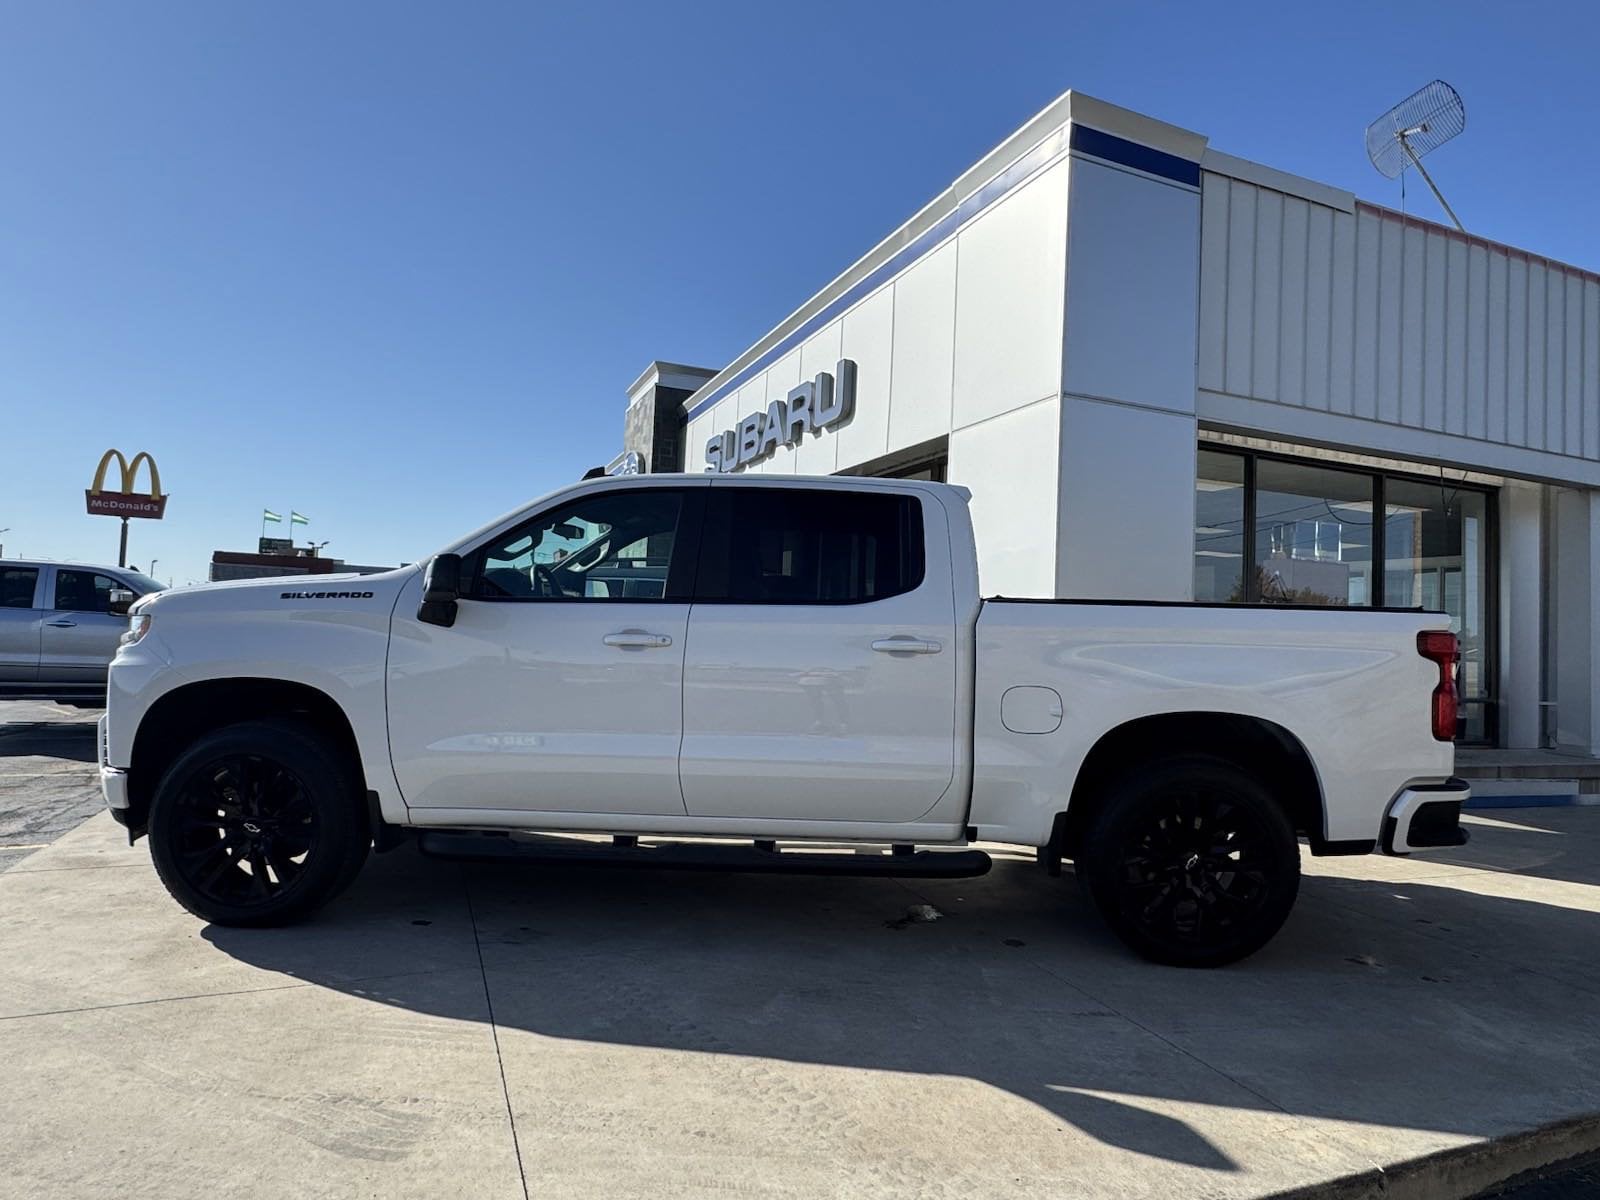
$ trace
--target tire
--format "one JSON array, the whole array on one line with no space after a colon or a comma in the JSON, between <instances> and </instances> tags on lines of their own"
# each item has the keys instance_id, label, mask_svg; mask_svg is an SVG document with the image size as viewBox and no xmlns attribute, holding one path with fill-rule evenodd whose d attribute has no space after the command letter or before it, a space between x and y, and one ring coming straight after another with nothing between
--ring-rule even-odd
<instances>
[{"instance_id":1,"label":"tire","mask_svg":"<svg viewBox=\"0 0 1600 1200\"><path fill-rule=\"evenodd\" d=\"M309 917L353 882L370 849L370 832L356 765L324 736L297 722L265 719L231 725L205 735L170 765L151 798L148 832L153 862L165 887L186 910L207 921L224 926L253 927L287 924Z\"/></svg>"},{"instance_id":2,"label":"tire","mask_svg":"<svg viewBox=\"0 0 1600 1200\"><path fill-rule=\"evenodd\" d=\"M1161 761L1125 777L1106 793L1085 834L1075 867L1093 904L1111 928L1128 946L1149 960L1174 966L1213 967L1243 959L1265 945L1283 925L1296 900L1300 875L1299 846L1285 810L1254 777L1222 759L1186 756Z\"/></svg>"}]
</instances>

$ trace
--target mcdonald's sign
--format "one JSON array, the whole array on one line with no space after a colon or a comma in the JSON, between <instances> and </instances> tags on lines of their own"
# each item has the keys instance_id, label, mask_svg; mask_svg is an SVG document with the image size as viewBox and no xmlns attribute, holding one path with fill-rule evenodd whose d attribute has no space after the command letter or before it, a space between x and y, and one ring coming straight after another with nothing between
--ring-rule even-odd
<instances>
[{"instance_id":1,"label":"mcdonald's sign","mask_svg":"<svg viewBox=\"0 0 1600 1200\"><path fill-rule=\"evenodd\" d=\"M160 489L160 478L155 462L148 453L142 451L136 454L130 463L118 449L108 449L100 460L90 488L86 490L86 505L88 514L132 518L158 519L163 518L167 497ZM114 459L120 469L120 491L107 491L105 487L107 471ZM147 493L135 492L136 476L142 463L149 467L150 488Z\"/></svg>"}]
</instances>

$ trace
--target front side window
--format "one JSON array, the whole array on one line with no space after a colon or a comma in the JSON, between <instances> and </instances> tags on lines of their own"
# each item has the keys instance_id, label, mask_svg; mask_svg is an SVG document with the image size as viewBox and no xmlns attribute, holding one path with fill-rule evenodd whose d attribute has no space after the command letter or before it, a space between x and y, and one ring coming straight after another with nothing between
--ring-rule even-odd
<instances>
[{"instance_id":1,"label":"front side window","mask_svg":"<svg viewBox=\"0 0 1600 1200\"><path fill-rule=\"evenodd\" d=\"M54 610L92 613L108 613L110 609L110 592L119 586L115 581L105 575L85 571L58 569L56 573Z\"/></svg>"},{"instance_id":2,"label":"front side window","mask_svg":"<svg viewBox=\"0 0 1600 1200\"><path fill-rule=\"evenodd\" d=\"M876 601L916 589L924 574L921 510L916 497L886 493L815 489L713 488L705 545L696 586L696 599L749 604L846 604Z\"/></svg>"},{"instance_id":3,"label":"front side window","mask_svg":"<svg viewBox=\"0 0 1600 1200\"><path fill-rule=\"evenodd\" d=\"M37 568L12 567L0 569L0 608L13 608L32 609L38 575Z\"/></svg>"},{"instance_id":4,"label":"front side window","mask_svg":"<svg viewBox=\"0 0 1600 1200\"><path fill-rule=\"evenodd\" d=\"M572 501L513 530L474 555L470 597L491 600L659 600L665 597L682 508L682 495L675 491L628 490L601 492Z\"/></svg>"}]
</instances>

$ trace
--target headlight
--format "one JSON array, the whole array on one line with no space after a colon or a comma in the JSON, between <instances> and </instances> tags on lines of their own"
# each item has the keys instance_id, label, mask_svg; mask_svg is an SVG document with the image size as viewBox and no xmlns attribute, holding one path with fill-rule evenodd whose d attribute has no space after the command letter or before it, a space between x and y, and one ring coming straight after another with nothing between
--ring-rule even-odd
<instances>
[{"instance_id":1,"label":"headlight","mask_svg":"<svg viewBox=\"0 0 1600 1200\"><path fill-rule=\"evenodd\" d=\"M120 637L119 646L132 646L141 640L149 631L152 620L152 615L144 611L130 616L129 630Z\"/></svg>"}]
</instances>

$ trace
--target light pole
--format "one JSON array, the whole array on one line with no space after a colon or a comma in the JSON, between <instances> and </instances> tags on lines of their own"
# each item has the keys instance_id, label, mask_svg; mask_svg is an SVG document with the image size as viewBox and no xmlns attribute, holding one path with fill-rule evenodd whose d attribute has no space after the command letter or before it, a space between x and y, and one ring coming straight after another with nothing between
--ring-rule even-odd
<instances>
[{"instance_id":1,"label":"light pole","mask_svg":"<svg viewBox=\"0 0 1600 1200\"><path fill-rule=\"evenodd\" d=\"M310 557L317 557L321 549L330 543L331 539L316 543L312 543L310 547L311 553Z\"/></svg>"},{"instance_id":2,"label":"light pole","mask_svg":"<svg viewBox=\"0 0 1600 1200\"><path fill-rule=\"evenodd\" d=\"M4 528L0 528L0 536L9 531L10 527L6 527ZM0 544L0 557L3 557L3 544Z\"/></svg>"},{"instance_id":3,"label":"light pole","mask_svg":"<svg viewBox=\"0 0 1600 1200\"><path fill-rule=\"evenodd\" d=\"M152 558L148 574L153 578L155 574L156 565L159 560L154 558Z\"/></svg>"}]
</instances>

